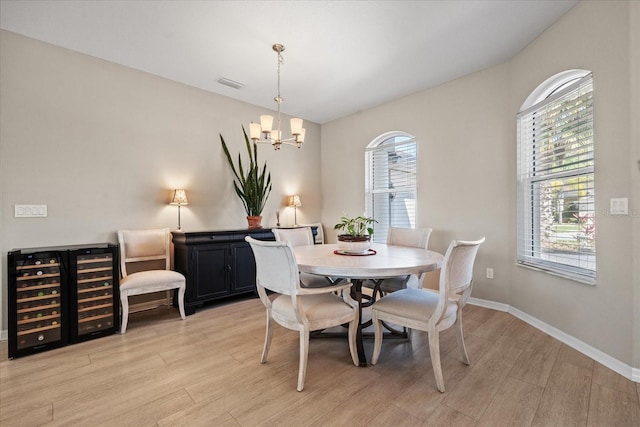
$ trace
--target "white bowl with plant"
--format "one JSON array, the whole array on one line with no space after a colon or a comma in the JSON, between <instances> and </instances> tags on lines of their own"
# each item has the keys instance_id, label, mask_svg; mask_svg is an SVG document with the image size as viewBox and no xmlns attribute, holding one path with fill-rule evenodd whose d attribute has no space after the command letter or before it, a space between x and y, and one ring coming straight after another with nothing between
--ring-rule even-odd
<instances>
[{"instance_id":1,"label":"white bowl with plant","mask_svg":"<svg viewBox=\"0 0 640 427\"><path fill-rule=\"evenodd\" d=\"M341 217L341 221L333 227L342 233L338 235L338 249L343 252L348 253L361 254L367 252L371 245L371 238L374 232L372 225L377 222L375 219L363 216L351 217L345 215Z\"/></svg>"}]
</instances>

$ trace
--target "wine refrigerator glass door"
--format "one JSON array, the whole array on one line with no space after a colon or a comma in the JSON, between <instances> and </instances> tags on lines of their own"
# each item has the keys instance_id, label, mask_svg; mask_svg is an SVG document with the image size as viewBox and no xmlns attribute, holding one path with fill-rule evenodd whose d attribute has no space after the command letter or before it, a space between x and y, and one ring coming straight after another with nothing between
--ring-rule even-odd
<instances>
[{"instance_id":1,"label":"wine refrigerator glass door","mask_svg":"<svg viewBox=\"0 0 640 427\"><path fill-rule=\"evenodd\" d=\"M71 255L76 288L75 295L77 320L75 324L72 336L74 341L88 339L106 334L115 332L118 321L118 297L117 288L118 284L117 257L115 250L88 249L75 252Z\"/></svg>"},{"instance_id":2,"label":"wine refrigerator glass door","mask_svg":"<svg viewBox=\"0 0 640 427\"><path fill-rule=\"evenodd\" d=\"M12 306L10 310L10 330L9 357L21 356L66 344L67 340L66 311L66 290L64 286L66 274L63 254L56 252L37 252L25 254L9 254L10 262L10 302Z\"/></svg>"}]
</instances>

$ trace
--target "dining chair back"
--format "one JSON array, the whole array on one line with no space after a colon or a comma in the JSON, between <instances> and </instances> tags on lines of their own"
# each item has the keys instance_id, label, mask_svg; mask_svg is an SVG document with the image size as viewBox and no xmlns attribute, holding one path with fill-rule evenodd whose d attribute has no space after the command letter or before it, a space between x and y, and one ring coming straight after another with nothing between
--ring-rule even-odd
<instances>
[{"instance_id":1,"label":"dining chair back","mask_svg":"<svg viewBox=\"0 0 640 427\"><path fill-rule=\"evenodd\" d=\"M439 332L455 325L456 336L462 355L463 363L469 365L469 359L464 341L462 326L462 311L471 293L474 262L479 248L485 238L474 241L452 241L445 255L441 270L438 293L423 289L407 288L388 294L372 305L372 317L375 337L372 364L376 364L380 355L383 337L382 322L388 322L410 328L428 332L430 354L438 391L444 392L445 388L440 360L439 339Z\"/></svg>"},{"instance_id":2,"label":"dining chair back","mask_svg":"<svg viewBox=\"0 0 640 427\"><path fill-rule=\"evenodd\" d=\"M292 247L314 245L315 243L312 231L310 227L297 227L295 228L276 228L272 229L272 233L274 234L276 241L285 242L289 242ZM301 287L322 287L330 285L335 282L335 279L307 273L300 273Z\"/></svg>"},{"instance_id":3,"label":"dining chair back","mask_svg":"<svg viewBox=\"0 0 640 427\"><path fill-rule=\"evenodd\" d=\"M387 244L391 245L413 247L427 249L432 228L416 228L412 229L404 228L391 227L388 229L387 240Z\"/></svg>"},{"instance_id":4,"label":"dining chair back","mask_svg":"<svg viewBox=\"0 0 640 427\"><path fill-rule=\"evenodd\" d=\"M177 289L177 296L180 314L182 319L186 319L184 308L184 297L186 286L186 279L181 273L170 270L170 233L169 228L163 229L137 230L117 230L121 264L120 266L121 277L119 289L122 309L122 320L120 332L124 334L127 328L129 313L129 296Z\"/></svg>"},{"instance_id":5,"label":"dining chair back","mask_svg":"<svg viewBox=\"0 0 640 427\"><path fill-rule=\"evenodd\" d=\"M272 229L272 233L274 234L276 241L283 241L291 243L292 247L311 245L315 244L312 231L310 227L297 227L295 228L276 228Z\"/></svg>"},{"instance_id":6,"label":"dining chair back","mask_svg":"<svg viewBox=\"0 0 640 427\"><path fill-rule=\"evenodd\" d=\"M297 391L303 391L308 357L310 332L340 325L349 324L348 343L353 364L358 366L358 357L356 351L356 335L359 318L357 303L350 296L351 283L347 283L319 288L305 288L300 285L297 263L290 242L277 242L255 240L248 235L245 239L251 246L256 261L256 285L259 296L267 311L266 331L261 363L266 362L272 339L273 321L288 329L299 331L299 363ZM276 295L268 295L266 290L273 291Z\"/></svg>"},{"instance_id":7,"label":"dining chair back","mask_svg":"<svg viewBox=\"0 0 640 427\"><path fill-rule=\"evenodd\" d=\"M305 226L310 227L316 227L316 233L314 239L315 244L324 244L325 242L323 226L321 222L317 222L319 223L315 223L305 224Z\"/></svg>"}]
</instances>

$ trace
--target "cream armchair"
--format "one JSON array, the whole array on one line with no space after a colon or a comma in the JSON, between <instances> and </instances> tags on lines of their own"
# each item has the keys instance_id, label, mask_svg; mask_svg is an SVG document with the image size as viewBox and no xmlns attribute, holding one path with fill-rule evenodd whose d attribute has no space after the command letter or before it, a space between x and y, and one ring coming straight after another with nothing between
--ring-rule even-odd
<instances>
[{"instance_id":1,"label":"cream armchair","mask_svg":"<svg viewBox=\"0 0 640 427\"><path fill-rule=\"evenodd\" d=\"M183 275L175 271L170 270L170 230L166 229L136 230L121 230L117 232L120 249L120 258L121 268L120 293L122 312L121 335L126 332L129 314L129 296L176 289L178 293L177 297L181 319L186 319L184 308L184 297L186 286L186 281Z\"/></svg>"}]
</instances>

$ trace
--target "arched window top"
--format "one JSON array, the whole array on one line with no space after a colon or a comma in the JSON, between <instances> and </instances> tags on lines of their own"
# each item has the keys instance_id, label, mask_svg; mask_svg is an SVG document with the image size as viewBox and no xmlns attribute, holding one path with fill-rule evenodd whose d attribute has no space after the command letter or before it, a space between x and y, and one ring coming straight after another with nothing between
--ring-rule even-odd
<instances>
[{"instance_id":1,"label":"arched window top","mask_svg":"<svg viewBox=\"0 0 640 427\"><path fill-rule=\"evenodd\" d=\"M522 112L531 108L562 90L573 83L590 74L592 71L580 69L573 69L561 72L550 77L542 83L530 94L522 105L519 111Z\"/></svg>"},{"instance_id":2,"label":"arched window top","mask_svg":"<svg viewBox=\"0 0 640 427\"><path fill-rule=\"evenodd\" d=\"M380 135L372 140L367 146L367 151L377 148L383 145L393 145L399 143L405 143L411 140L415 140L414 136L402 131L391 131Z\"/></svg>"}]
</instances>

